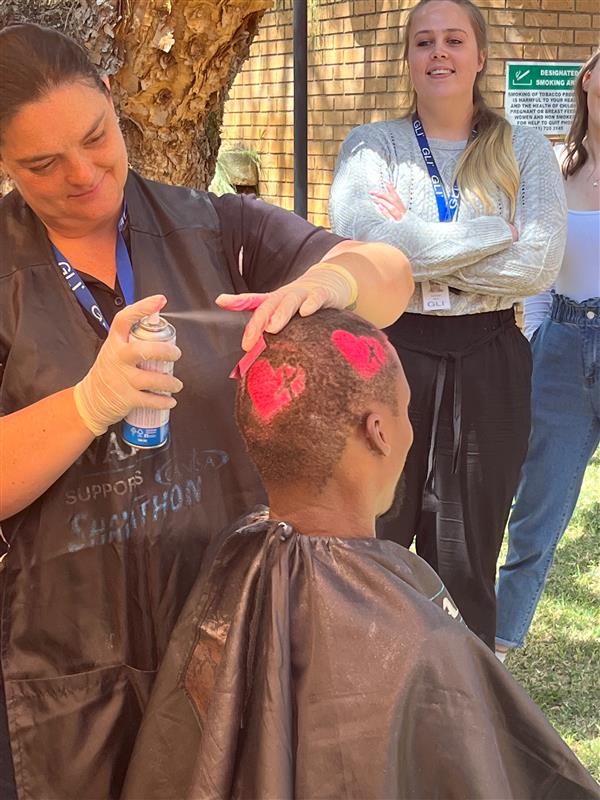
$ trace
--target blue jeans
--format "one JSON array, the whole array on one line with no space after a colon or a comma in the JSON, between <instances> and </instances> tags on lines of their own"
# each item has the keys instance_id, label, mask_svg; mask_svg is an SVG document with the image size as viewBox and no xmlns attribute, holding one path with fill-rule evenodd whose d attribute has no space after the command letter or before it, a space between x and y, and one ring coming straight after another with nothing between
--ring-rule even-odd
<instances>
[{"instance_id":1,"label":"blue jeans","mask_svg":"<svg viewBox=\"0 0 600 800\"><path fill-rule=\"evenodd\" d=\"M554 295L552 310L533 337L532 424L528 450L509 523L509 548L506 563L500 570L497 588L497 643L512 647L522 646L544 586L559 541L569 522L577 502L586 468L600 441L600 298L578 304L560 295Z\"/></svg>"}]
</instances>

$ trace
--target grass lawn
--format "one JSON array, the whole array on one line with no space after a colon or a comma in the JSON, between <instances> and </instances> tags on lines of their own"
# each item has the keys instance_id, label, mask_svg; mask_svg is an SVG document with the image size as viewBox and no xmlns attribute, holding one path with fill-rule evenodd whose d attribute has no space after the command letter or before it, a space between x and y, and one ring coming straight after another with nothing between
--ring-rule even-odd
<instances>
[{"instance_id":1,"label":"grass lawn","mask_svg":"<svg viewBox=\"0 0 600 800\"><path fill-rule=\"evenodd\" d=\"M511 673L525 688L595 778L600 781L600 448L588 469L575 514L561 543L525 647L510 654L505 663ZM499 562L504 562L505 548Z\"/></svg>"}]
</instances>

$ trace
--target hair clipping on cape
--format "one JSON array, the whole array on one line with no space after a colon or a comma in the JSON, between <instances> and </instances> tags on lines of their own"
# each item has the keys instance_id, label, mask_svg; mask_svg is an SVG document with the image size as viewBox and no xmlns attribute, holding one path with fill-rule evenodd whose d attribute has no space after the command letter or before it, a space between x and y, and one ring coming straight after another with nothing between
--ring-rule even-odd
<instances>
[{"instance_id":1,"label":"hair clipping on cape","mask_svg":"<svg viewBox=\"0 0 600 800\"><path fill-rule=\"evenodd\" d=\"M246 353L235 366L229 376L231 379L240 379L244 377L250 368L266 348L267 346L266 342L262 334L256 343L249 352Z\"/></svg>"}]
</instances>

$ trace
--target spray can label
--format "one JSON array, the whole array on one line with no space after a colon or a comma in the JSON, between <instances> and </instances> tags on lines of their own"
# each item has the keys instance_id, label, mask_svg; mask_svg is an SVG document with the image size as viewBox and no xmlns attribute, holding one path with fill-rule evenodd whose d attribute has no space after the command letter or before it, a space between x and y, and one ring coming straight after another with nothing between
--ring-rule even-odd
<instances>
[{"instance_id":1,"label":"spray can label","mask_svg":"<svg viewBox=\"0 0 600 800\"><path fill-rule=\"evenodd\" d=\"M137 448L155 448L163 446L168 439L170 409L160 410L145 408L135 408L126 416L121 425L121 436L125 442ZM175 343L176 334L174 326L158 315L158 313L144 318L133 326L130 333L130 340L135 339L147 341L161 341L169 343ZM138 364L139 368L171 375L173 371L173 362L163 361L145 360Z\"/></svg>"}]
</instances>

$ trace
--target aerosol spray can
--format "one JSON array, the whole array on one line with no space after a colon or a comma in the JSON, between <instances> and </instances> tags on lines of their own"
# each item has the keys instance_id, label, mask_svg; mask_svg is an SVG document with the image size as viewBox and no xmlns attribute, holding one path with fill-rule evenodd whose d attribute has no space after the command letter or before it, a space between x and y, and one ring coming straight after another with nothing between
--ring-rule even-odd
<instances>
[{"instance_id":1,"label":"aerosol spray can","mask_svg":"<svg viewBox=\"0 0 600 800\"><path fill-rule=\"evenodd\" d=\"M169 433L169 409L162 410L146 408L135 408L123 419L121 435L124 441L137 448L157 448L162 446L166 443ZM176 333L174 326L161 317L157 312L135 323L131 329L129 340L137 339L145 341L175 343ZM173 371L173 362L167 361L144 360L138 364L139 368L171 375Z\"/></svg>"}]
</instances>

